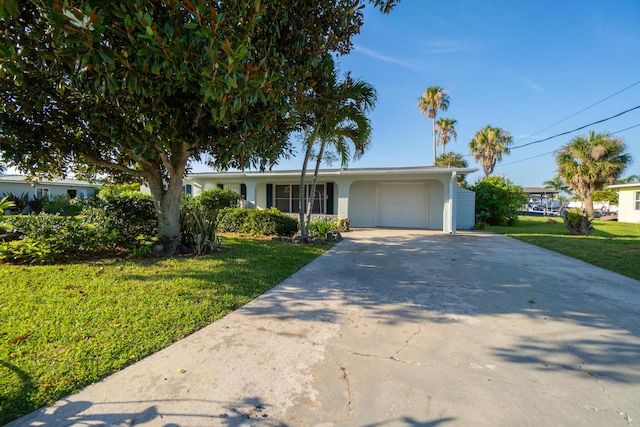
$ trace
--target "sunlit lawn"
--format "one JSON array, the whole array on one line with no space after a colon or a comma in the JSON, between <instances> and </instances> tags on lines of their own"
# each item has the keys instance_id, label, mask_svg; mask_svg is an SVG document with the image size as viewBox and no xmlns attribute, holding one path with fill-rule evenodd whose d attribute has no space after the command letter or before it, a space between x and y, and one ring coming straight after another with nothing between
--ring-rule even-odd
<instances>
[{"instance_id":1,"label":"sunlit lawn","mask_svg":"<svg viewBox=\"0 0 640 427\"><path fill-rule=\"evenodd\" d=\"M228 250L211 256L134 261L77 263L46 266L28 266L0 265L0 425L78 390L146 356L207 325L248 302L288 277L327 249L311 245L296 245L270 241L228 237L223 241Z\"/></svg>"},{"instance_id":2,"label":"sunlit lawn","mask_svg":"<svg viewBox=\"0 0 640 427\"><path fill-rule=\"evenodd\" d=\"M563 223L562 218L554 217L520 217L518 225L513 227L505 227L491 226L488 230L510 236L517 239L546 248L625 275L640 280L640 224L622 223L614 221L601 221L597 219L593 221L594 231L591 236L573 236L569 234Z\"/></svg>"}]
</instances>

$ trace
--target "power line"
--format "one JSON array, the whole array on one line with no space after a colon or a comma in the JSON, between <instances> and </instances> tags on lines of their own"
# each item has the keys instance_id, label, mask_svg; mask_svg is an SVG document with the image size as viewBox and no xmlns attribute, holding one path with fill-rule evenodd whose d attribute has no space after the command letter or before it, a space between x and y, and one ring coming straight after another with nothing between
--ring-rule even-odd
<instances>
[{"instance_id":1,"label":"power line","mask_svg":"<svg viewBox=\"0 0 640 427\"><path fill-rule=\"evenodd\" d=\"M640 80L608 96L586 107L571 115L567 116L567 117L548 126L541 130L534 133L517 142L521 142L534 136L539 134L544 131L553 127L591 108L615 96L620 93L625 91L631 88L636 85L640 84Z\"/></svg>"},{"instance_id":2,"label":"power line","mask_svg":"<svg viewBox=\"0 0 640 427\"><path fill-rule=\"evenodd\" d=\"M604 122L620 116L635 110L640 109L640 105L629 109L622 112L606 118L585 125L565 132L559 133L555 135L542 139L519 145L511 148L511 149L522 148L531 145L547 141L554 138L572 133L590 126Z\"/></svg>"},{"instance_id":3,"label":"power line","mask_svg":"<svg viewBox=\"0 0 640 427\"><path fill-rule=\"evenodd\" d=\"M496 164L496 167L500 166L500 167L509 165L541 157L554 153L558 150L554 150L552 151L533 156L522 159L516 160L506 163ZM640 124L638 124L631 126L611 133L609 134L613 135L632 129L638 127L640 127Z\"/></svg>"},{"instance_id":4,"label":"power line","mask_svg":"<svg viewBox=\"0 0 640 427\"><path fill-rule=\"evenodd\" d=\"M632 128L640 127L640 124L636 124L638 125L631 126L621 130L611 133L612 135L615 134L623 132L627 130L634 129Z\"/></svg>"}]
</instances>

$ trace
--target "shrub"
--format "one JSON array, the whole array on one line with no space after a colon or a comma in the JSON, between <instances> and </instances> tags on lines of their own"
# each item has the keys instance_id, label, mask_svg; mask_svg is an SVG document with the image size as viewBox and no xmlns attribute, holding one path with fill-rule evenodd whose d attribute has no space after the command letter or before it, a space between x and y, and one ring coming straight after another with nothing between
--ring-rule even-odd
<instances>
[{"instance_id":1,"label":"shrub","mask_svg":"<svg viewBox=\"0 0 640 427\"><path fill-rule=\"evenodd\" d=\"M24 192L18 196L10 192L8 193L3 193L3 198L13 203L15 205L10 209L14 212L20 213L28 206L29 202L29 192ZM5 207L1 210L4 211Z\"/></svg>"},{"instance_id":2,"label":"shrub","mask_svg":"<svg viewBox=\"0 0 640 427\"><path fill-rule=\"evenodd\" d=\"M186 210L181 210L181 231L182 243L193 251L195 255L203 255L212 251L218 246L217 237L217 223L215 215L203 215L197 210Z\"/></svg>"},{"instance_id":3,"label":"shrub","mask_svg":"<svg viewBox=\"0 0 640 427\"><path fill-rule=\"evenodd\" d=\"M475 192L476 208L476 222L492 225L515 225L518 217L522 209L527 203L527 199L521 187L513 185L511 180L498 176L485 177L470 189Z\"/></svg>"},{"instance_id":4,"label":"shrub","mask_svg":"<svg viewBox=\"0 0 640 427\"><path fill-rule=\"evenodd\" d=\"M83 208L82 198L71 198L65 195L57 195L55 196L44 200L42 208L45 213L62 215L67 216L75 216L80 214Z\"/></svg>"},{"instance_id":5,"label":"shrub","mask_svg":"<svg viewBox=\"0 0 640 427\"><path fill-rule=\"evenodd\" d=\"M200 193L200 195L193 197L198 205L207 212L214 212L226 208L235 208L237 205L241 197L238 193L232 190L216 188L216 189L205 190Z\"/></svg>"},{"instance_id":6,"label":"shrub","mask_svg":"<svg viewBox=\"0 0 640 427\"><path fill-rule=\"evenodd\" d=\"M326 234L330 232L338 229L338 221L334 221L327 218L319 219L315 221L311 221L309 225L309 237L312 238L320 237L321 238L325 238Z\"/></svg>"},{"instance_id":7,"label":"shrub","mask_svg":"<svg viewBox=\"0 0 640 427\"><path fill-rule=\"evenodd\" d=\"M248 221L249 209L243 208L230 208L221 210L218 214L218 230L222 232L229 232L248 233L251 228Z\"/></svg>"},{"instance_id":8,"label":"shrub","mask_svg":"<svg viewBox=\"0 0 640 427\"><path fill-rule=\"evenodd\" d=\"M104 186L99 189L96 195L99 199L105 200L122 194L139 193L140 188L141 184L139 183L128 183L130 184L108 185Z\"/></svg>"},{"instance_id":9,"label":"shrub","mask_svg":"<svg viewBox=\"0 0 640 427\"><path fill-rule=\"evenodd\" d=\"M0 242L0 259L5 261L21 263L23 262L38 263L50 263L55 260L59 253L52 249L47 243L40 240L29 238L6 242Z\"/></svg>"},{"instance_id":10,"label":"shrub","mask_svg":"<svg viewBox=\"0 0 640 427\"><path fill-rule=\"evenodd\" d=\"M592 219L588 215L587 213L577 209L566 210L563 216L564 225L572 235L584 235L589 236L593 231Z\"/></svg>"},{"instance_id":11,"label":"shrub","mask_svg":"<svg viewBox=\"0 0 640 427\"><path fill-rule=\"evenodd\" d=\"M39 215L17 216L10 218L7 222L12 228L14 232L19 232L25 236L20 240L7 242L0 247L0 256L7 260L25 262L50 262L61 257L76 255L80 253L96 251L114 246L114 241L108 237L109 230L103 229L91 223L85 218L68 217L44 213Z\"/></svg>"},{"instance_id":12,"label":"shrub","mask_svg":"<svg viewBox=\"0 0 640 427\"><path fill-rule=\"evenodd\" d=\"M283 214L276 208L261 210L242 208L227 208L222 210L218 214L218 230L224 232L235 232L254 235L294 235L298 227L296 219L287 216Z\"/></svg>"},{"instance_id":13,"label":"shrub","mask_svg":"<svg viewBox=\"0 0 640 427\"><path fill-rule=\"evenodd\" d=\"M134 191L125 191L115 194L103 195L99 198L103 201L96 201L97 206L85 209L83 213L87 215L88 220L98 226L107 228L114 234L118 236L119 243L132 245L136 243L140 236L149 237L157 235L157 220L152 199L150 195Z\"/></svg>"}]
</instances>

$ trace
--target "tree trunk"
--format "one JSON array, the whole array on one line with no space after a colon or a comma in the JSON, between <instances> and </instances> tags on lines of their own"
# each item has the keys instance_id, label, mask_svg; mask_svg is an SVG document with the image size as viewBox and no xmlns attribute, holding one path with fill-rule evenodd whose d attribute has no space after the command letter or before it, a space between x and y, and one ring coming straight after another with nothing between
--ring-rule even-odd
<instances>
[{"instance_id":1,"label":"tree trunk","mask_svg":"<svg viewBox=\"0 0 640 427\"><path fill-rule=\"evenodd\" d=\"M585 195L583 203L584 207L590 218L593 218L594 216L593 197L592 193L588 193L590 194Z\"/></svg>"},{"instance_id":2,"label":"tree trunk","mask_svg":"<svg viewBox=\"0 0 640 427\"><path fill-rule=\"evenodd\" d=\"M437 165L436 164L437 153L436 152L436 126L435 113L433 119L432 117L433 129L432 133L433 139L433 166Z\"/></svg>"},{"instance_id":3,"label":"tree trunk","mask_svg":"<svg viewBox=\"0 0 640 427\"><path fill-rule=\"evenodd\" d=\"M307 242L308 238L308 224L305 223L304 206L305 208L305 197L304 193L306 174L308 162L311 152L312 148L312 144L310 141L307 145L307 147L303 161L303 165L301 173L300 183L299 198L299 225L300 237L303 242Z\"/></svg>"},{"instance_id":4,"label":"tree trunk","mask_svg":"<svg viewBox=\"0 0 640 427\"><path fill-rule=\"evenodd\" d=\"M306 228L307 226L307 236L308 234L308 228L310 224L312 215L313 207L315 192L319 170L325 146L325 142L322 140L318 154L315 168L309 198L307 213Z\"/></svg>"},{"instance_id":5,"label":"tree trunk","mask_svg":"<svg viewBox=\"0 0 640 427\"><path fill-rule=\"evenodd\" d=\"M156 215L158 222L158 234L156 243L152 246L152 253L159 256L171 256L177 253L183 253L188 252L188 248L182 246L181 237L180 200L182 192L183 177L186 163L186 158L179 161L177 165L172 165L172 169L169 173L169 179L166 190L163 188L165 183L159 170L147 171L146 177L148 182L156 211Z\"/></svg>"}]
</instances>

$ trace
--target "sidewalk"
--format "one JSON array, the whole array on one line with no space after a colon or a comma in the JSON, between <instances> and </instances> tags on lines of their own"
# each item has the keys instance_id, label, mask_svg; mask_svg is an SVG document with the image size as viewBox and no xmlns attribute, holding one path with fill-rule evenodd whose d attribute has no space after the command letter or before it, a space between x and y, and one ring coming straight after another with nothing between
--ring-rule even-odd
<instances>
[{"instance_id":1,"label":"sidewalk","mask_svg":"<svg viewBox=\"0 0 640 427\"><path fill-rule=\"evenodd\" d=\"M628 426L640 423L640 282L586 264L503 236L484 233L442 234L425 230L355 230L334 248L261 297L206 328L72 396L9 424L17 426L370 426Z\"/></svg>"}]
</instances>

